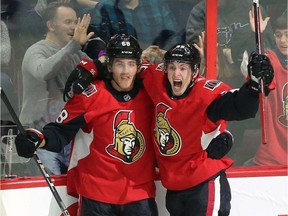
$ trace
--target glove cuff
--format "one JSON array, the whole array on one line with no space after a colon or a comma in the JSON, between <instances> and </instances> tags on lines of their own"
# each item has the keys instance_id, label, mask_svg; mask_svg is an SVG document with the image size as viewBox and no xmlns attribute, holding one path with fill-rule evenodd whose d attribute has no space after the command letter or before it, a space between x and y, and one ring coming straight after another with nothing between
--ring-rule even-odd
<instances>
[{"instance_id":1,"label":"glove cuff","mask_svg":"<svg viewBox=\"0 0 288 216\"><path fill-rule=\"evenodd\" d=\"M261 94L261 85L258 83L252 80L250 80L246 83L248 84L246 85L249 90L253 95L257 95L257 97L260 92Z\"/></svg>"},{"instance_id":2,"label":"glove cuff","mask_svg":"<svg viewBox=\"0 0 288 216\"><path fill-rule=\"evenodd\" d=\"M259 84L256 82L250 79L251 80L247 81L247 87L250 91L251 93L256 95L257 94L262 93L261 90L261 84ZM269 85L265 85L264 88L265 97L266 96L268 96L270 92L271 91L275 89L275 83L273 80Z\"/></svg>"},{"instance_id":3,"label":"glove cuff","mask_svg":"<svg viewBox=\"0 0 288 216\"><path fill-rule=\"evenodd\" d=\"M38 148L44 139L44 135L39 131L33 128L29 128L28 130L27 128L27 132L29 136L29 140L33 142L34 143L36 148Z\"/></svg>"}]
</instances>

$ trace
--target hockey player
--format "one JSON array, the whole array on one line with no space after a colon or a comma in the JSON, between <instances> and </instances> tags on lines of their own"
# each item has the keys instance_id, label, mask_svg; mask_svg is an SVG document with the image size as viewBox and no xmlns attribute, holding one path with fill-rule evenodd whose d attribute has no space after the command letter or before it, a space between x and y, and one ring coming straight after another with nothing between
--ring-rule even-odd
<instances>
[{"instance_id":1,"label":"hockey player","mask_svg":"<svg viewBox=\"0 0 288 216\"><path fill-rule=\"evenodd\" d=\"M229 215L231 195L230 187L225 174L225 170L232 165L232 159L217 157L217 161L209 156L209 153L221 152L225 145L209 145L206 151L203 151L209 142L214 140L225 133L216 136L224 130L222 120L240 120L254 117L258 110L260 85L260 78L264 80L266 93L270 92L269 85L272 81L274 74L270 61L265 55L252 54L248 67L249 72L248 81L238 90L231 91L230 87L219 81L213 80L207 80L199 75L200 56L197 49L186 44L180 44L172 48L165 54L164 63L143 67L141 74L145 88L154 103L154 118L153 122L155 147L156 156L159 167L162 184L167 188L166 206L171 216L198 215L211 215L215 213L219 215Z\"/></svg>"},{"instance_id":2,"label":"hockey player","mask_svg":"<svg viewBox=\"0 0 288 216\"><path fill-rule=\"evenodd\" d=\"M156 156L159 167L162 184L167 189L166 206L171 216L195 215L200 216L216 214L221 215L229 215L231 194L225 171L232 163L230 159L226 158L215 160L205 156L205 152L201 151L203 147L203 140L211 139L211 135L222 128L218 128L214 131L205 131L206 126L215 124L221 120L240 120L254 117L258 109L259 78L263 77L267 91L269 91L268 86L273 80L273 69L268 58L263 55L251 55L249 67L249 81L238 90L231 91L227 85L219 81L205 79L199 75L200 56L196 48L185 44L179 44L167 51L164 57L164 63L148 67L142 74L144 81L144 86L154 104L155 114L155 143L157 147L161 145L158 133L162 134L161 123L165 120L171 129L166 135L170 143L170 151L163 152L160 148L156 149Z\"/></svg>"},{"instance_id":3,"label":"hockey player","mask_svg":"<svg viewBox=\"0 0 288 216\"><path fill-rule=\"evenodd\" d=\"M214 160L205 156L203 141L208 140L221 132L221 128L215 127L220 120L239 120L254 117L258 109L258 86L257 79L251 80L238 90L230 91L230 87L217 80L207 80L199 75L200 56L196 48L184 44L174 46L164 55L164 64L153 65L144 70L141 75L144 79L144 86L154 104L155 132L156 156L159 167L162 184L167 189L166 200L166 206L171 216L198 215L229 215L231 207L230 203L231 197L230 187L224 171L232 165L232 160L225 158ZM253 57L251 64L252 77L263 75L267 76L267 84L272 80L273 72L268 60L262 56ZM167 143L171 147L165 147L165 151L162 150L161 134L165 133ZM163 122L171 128L168 132L162 129ZM214 125L215 131L205 130L208 126ZM264 67L258 62L263 61ZM262 69L268 65L267 70ZM257 64L257 70L254 69Z\"/></svg>"},{"instance_id":4,"label":"hockey player","mask_svg":"<svg viewBox=\"0 0 288 216\"><path fill-rule=\"evenodd\" d=\"M27 137L18 134L15 141L18 154L25 157L32 157L35 150L38 146L56 152L60 151L64 145L75 137L72 146L71 157L67 177L67 189L69 194L80 198L80 215L85 216L89 215L106 216L133 216L137 215L146 216L158 216L155 200L155 160L151 136L151 125L153 105L143 87L140 79L135 79L142 51L136 39L129 36L111 38L107 48L107 53L109 60L107 68L111 79L94 81L84 93L73 97L65 106L55 123L47 124L43 129L42 133L33 129L27 130ZM96 67L87 60L82 60L78 66L77 71L85 68L97 73Z\"/></svg>"}]
</instances>

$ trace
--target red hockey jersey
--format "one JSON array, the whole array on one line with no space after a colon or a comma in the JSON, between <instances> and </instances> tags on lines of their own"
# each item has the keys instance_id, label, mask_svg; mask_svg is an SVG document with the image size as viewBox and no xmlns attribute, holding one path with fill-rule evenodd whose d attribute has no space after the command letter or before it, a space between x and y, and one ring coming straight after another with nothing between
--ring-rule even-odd
<instances>
[{"instance_id":1,"label":"red hockey jersey","mask_svg":"<svg viewBox=\"0 0 288 216\"><path fill-rule=\"evenodd\" d=\"M67 189L69 194L75 196L80 195L95 200L112 204L124 204L136 201L155 197L155 159L151 136L151 120L153 107L152 104L143 88L139 90L135 97L131 99L131 95L123 93L123 103L116 99L107 89L107 87L103 81L95 81L80 95L75 95L65 106L57 121L71 126L82 118L82 125L75 137L72 146L71 158L67 176Z\"/></svg>"},{"instance_id":2,"label":"red hockey jersey","mask_svg":"<svg viewBox=\"0 0 288 216\"><path fill-rule=\"evenodd\" d=\"M225 120L214 123L208 119L206 112L208 105L224 91L230 90L230 87L219 81L211 80L207 80L202 77L198 78L190 93L185 97L176 100L168 96L166 87L168 80L164 77L165 75L162 71L163 64L158 64L147 68L141 75L144 80L144 85L147 92L153 101L154 105L154 118L153 122L154 134L154 145L157 157L157 162L159 166L159 172L162 183L167 189L174 190L181 190L189 188L199 184L208 179L220 171L226 169L232 165L233 161L226 157L219 160L215 160L207 157L207 153L205 150L212 139L225 130L226 124Z\"/></svg>"}]
</instances>

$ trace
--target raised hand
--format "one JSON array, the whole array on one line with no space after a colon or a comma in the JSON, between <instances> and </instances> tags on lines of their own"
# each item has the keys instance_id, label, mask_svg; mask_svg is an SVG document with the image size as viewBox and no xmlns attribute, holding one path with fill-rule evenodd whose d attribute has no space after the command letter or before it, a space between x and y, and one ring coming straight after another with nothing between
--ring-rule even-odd
<instances>
[{"instance_id":1,"label":"raised hand","mask_svg":"<svg viewBox=\"0 0 288 216\"><path fill-rule=\"evenodd\" d=\"M201 59L200 71L200 75L205 75L205 31L201 32L201 35L198 36L199 41L198 42L197 44L193 44L193 45L199 52Z\"/></svg>"},{"instance_id":2,"label":"raised hand","mask_svg":"<svg viewBox=\"0 0 288 216\"><path fill-rule=\"evenodd\" d=\"M198 36L198 37L199 40L197 44L193 44L194 47L199 51L201 59L204 59L205 61L205 31L200 33L202 34Z\"/></svg>"},{"instance_id":3,"label":"raised hand","mask_svg":"<svg viewBox=\"0 0 288 216\"><path fill-rule=\"evenodd\" d=\"M94 34L94 32L90 32L87 36L87 32L91 19L91 18L90 14L84 14L82 19L78 18L74 33L73 39L80 43L82 45L84 45Z\"/></svg>"},{"instance_id":4,"label":"raised hand","mask_svg":"<svg viewBox=\"0 0 288 216\"><path fill-rule=\"evenodd\" d=\"M103 73L103 66L101 62L97 60L92 61L92 60L84 58L80 62L76 67L71 73L68 78L65 85L63 99L65 102L72 98L74 94L80 94L88 87L90 83L92 83L94 79L99 78L101 78L101 74L100 76L98 72Z\"/></svg>"},{"instance_id":5,"label":"raised hand","mask_svg":"<svg viewBox=\"0 0 288 216\"><path fill-rule=\"evenodd\" d=\"M269 20L270 20L270 17L267 17L263 20L261 12L261 10L259 10L259 15L260 29L261 33L265 31L263 30L265 30ZM251 30L254 32L255 32L254 14L252 8L249 12L249 17Z\"/></svg>"}]
</instances>

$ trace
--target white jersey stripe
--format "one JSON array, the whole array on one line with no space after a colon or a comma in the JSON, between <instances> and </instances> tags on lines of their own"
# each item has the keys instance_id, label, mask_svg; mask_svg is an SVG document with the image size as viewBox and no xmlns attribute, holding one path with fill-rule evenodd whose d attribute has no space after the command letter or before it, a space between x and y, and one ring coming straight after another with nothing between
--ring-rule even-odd
<instances>
[{"instance_id":1,"label":"white jersey stripe","mask_svg":"<svg viewBox=\"0 0 288 216\"><path fill-rule=\"evenodd\" d=\"M215 179L214 184L215 187L214 194L215 192L214 196L215 196L214 202L214 206L212 216L218 216L218 212L220 208L220 176L219 176Z\"/></svg>"}]
</instances>

